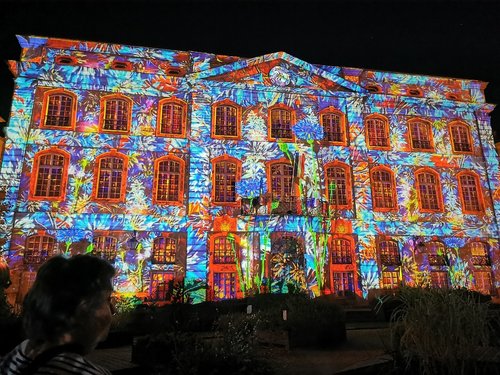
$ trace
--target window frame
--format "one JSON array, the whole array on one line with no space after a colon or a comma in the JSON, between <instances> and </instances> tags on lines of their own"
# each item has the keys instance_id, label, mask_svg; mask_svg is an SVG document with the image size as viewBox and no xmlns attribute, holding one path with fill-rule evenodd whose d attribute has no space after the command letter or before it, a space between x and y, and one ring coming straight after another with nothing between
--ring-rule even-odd
<instances>
[{"instance_id":1,"label":"window frame","mask_svg":"<svg viewBox=\"0 0 500 375\"><path fill-rule=\"evenodd\" d=\"M35 154L33 160L33 169L30 176L30 187L28 197L29 200L42 201L64 201L66 197L66 193L68 176L68 172L70 160L70 154L64 150L53 147L49 149L40 151ZM62 169L62 176L60 192L58 196L51 197L43 196L39 196L35 195L37 185L39 177L40 160L43 156L53 154L61 156L64 158L64 163Z\"/></svg>"},{"instance_id":2,"label":"window frame","mask_svg":"<svg viewBox=\"0 0 500 375\"><path fill-rule=\"evenodd\" d=\"M96 156L95 162L93 188L92 195L92 199L96 201L115 202L124 202L126 197L126 189L128 173L128 156L119 152L115 150ZM122 178L121 182L120 191L120 198L102 198L98 197L99 185L99 180L101 168L101 160L108 157L119 158L123 160Z\"/></svg>"},{"instance_id":3,"label":"window frame","mask_svg":"<svg viewBox=\"0 0 500 375\"><path fill-rule=\"evenodd\" d=\"M423 213L430 213L443 212L444 205L441 186L440 179L440 175L434 170L425 166L424 168L420 168L415 171L415 187L417 191L417 197L419 205L419 211ZM420 175L424 175L427 174L431 175L435 178L436 182L434 186L436 191L436 197L438 208L434 209L430 208L423 208L423 200L419 178Z\"/></svg>"},{"instance_id":4,"label":"window frame","mask_svg":"<svg viewBox=\"0 0 500 375\"><path fill-rule=\"evenodd\" d=\"M323 169L325 185L325 193L328 205L333 206L337 209L352 209L353 204L352 199L352 174L351 167L343 162L337 161L333 161L324 165ZM334 204L330 202L330 194L329 183L328 170L332 168L339 168L343 170L345 175L345 188L346 204Z\"/></svg>"},{"instance_id":5,"label":"window frame","mask_svg":"<svg viewBox=\"0 0 500 375\"><path fill-rule=\"evenodd\" d=\"M287 143L291 143L295 142L295 135L293 129L296 123L296 112L293 108L281 103L278 103L268 108L268 141L272 141L275 142L279 140ZM280 138L272 137L272 129L273 131L272 122L272 112L275 110L285 110L290 112L290 128L291 138Z\"/></svg>"},{"instance_id":6,"label":"window frame","mask_svg":"<svg viewBox=\"0 0 500 375\"><path fill-rule=\"evenodd\" d=\"M394 267L398 268L402 266L402 261L400 245L398 241L394 239L388 238L381 238L383 239L378 239L376 243L377 247L377 252L380 262L381 267ZM383 244L387 244L386 247L388 249L387 254L383 254ZM383 258L384 255L389 260L384 262ZM394 247L388 246L393 243Z\"/></svg>"},{"instance_id":7,"label":"window frame","mask_svg":"<svg viewBox=\"0 0 500 375\"><path fill-rule=\"evenodd\" d=\"M474 146L470 127L466 122L459 120L449 122L448 127L452 152L455 154L474 154ZM464 151L456 149L456 142L453 131L454 128L465 128L467 140L470 147L470 151ZM463 142L460 143L463 144Z\"/></svg>"},{"instance_id":8,"label":"window frame","mask_svg":"<svg viewBox=\"0 0 500 375\"><path fill-rule=\"evenodd\" d=\"M389 122L388 118L386 116L379 114L370 114L365 116L364 123L365 130L366 144L368 149L377 150L391 150L391 148ZM385 134L387 141L387 146L376 145L372 145L368 123L371 120L379 120L383 122L383 130Z\"/></svg>"},{"instance_id":9,"label":"window frame","mask_svg":"<svg viewBox=\"0 0 500 375\"><path fill-rule=\"evenodd\" d=\"M157 122L155 131L155 135L160 137L179 138L186 138L187 120L187 103L184 101L175 97L165 98L161 99L158 103L157 116ZM179 134L163 132L161 131L162 127L163 110L163 106L169 104L176 105L181 107L181 133Z\"/></svg>"},{"instance_id":10,"label":"window frame","mask_svg":"<svg viewBox=\"0 0 500 375\"><path fill-rule=\"evenodd\" d=\"M478 240L474 240L468 243L467 248L469 249L472 265L478 267L490 267L491 265L490 250L489 252L490 247L488 243L484 241ZM483 255L474 254L474 244L481 244L483 248Z\"/></svg>"},{"instance_id":11,"label":"window frame","mask_svg":"<svg viewBox=\"0 0 500 375\"><path fill-rule=\"evenodd\" d=\"M111 94L102 96L100 100L100 105L99 126L98 128L100 133L119 134L129 134L131 130L132 119L133 101L128 97L122 94ZM105 129L104 127L106 115L107 103L112 100L122 100L126 102L128 106L128 112L126 120L127 121L127 125L125 130L119 130Z\"/></svg>"},{"instance_id":12,"label":"window frame","mask_svg":"<svg viewBox=\"0 0 500 375\"><path fill-rule=\"evenodd\" d=\"M117 234L113 233L105 232L95 232L92 239L92 253L93 255L106 260L111 263L115 260L118 254L119 244L119 240ZM95 241L99 238L104 238L105 240L109 239L115 242L115 247L113 251L112 249L112 257L104 256L102 256L102 254L106 254L108 253L102 251L98 253L96 252L95 247Z\"/></svg>"},{"instance_id":13,"label":"window frame","mask_svg":"<svg viewBox=\"0 0 500 375\"><path fill-rule=\"evenodd\" d=\"M345 114L341 111L332 106L328 106L330 107L325 108L319 112L320 125L321 125L323 129L324 135L326 135L325 128L323 121L323 116L328 115L339 115L339 127L342 133L341 140L337 141L333 141L323 138L321 141L331 145L347 146L347 133L346 118Z\"/></svg>"},{"instance_id":14,"label":"window frame","mask_svg":"<svg viewBox=\"0 0 500 375\"><path fill-rule=\"evenodd\" d=\"M485 206L485 202L483 201L483 197L482 188L479 175L473 171L468 170L464 171L458 173L456 178L458 182L458 191L461 204L462 212L465 214L471 214L476 215L484 213ZM473 178L474 180L479 210L467 210L466 205L465 198L463 192L463 186L461 180L463 176L468 176Z\"/></svg>"},{"instance_id":15,"label":"window frame","mask_svg":"<svg viewBox=\"0 0 500 375\"><path fill-rule=\"evenodd\" d=\"M74 131L76 126L77 104L77 95L69 90L61 88L54 89L48 90L43 93L42 106L42 110L40 118L40 128L46 129L59 130L67 130ZM50 99L53 96L59 96L57 95L69 96L72 100L70 113L69 120L70 124L68 126L48 125L45 123L47 122Z\"/></svg>"},{"instance_id":16,"label":"window frame","mask_svg":"<svg viewBox=\"0 0 500 375\"><path fill-rule=\"evenodd\" d=\"M228 99L224 99L224 100L216 102L212 105L212 116L211 137L214 139L228 139L237 140L241 139L241 125L242 111L242 107L236 103ZM236 135L221 135L217 134L217 109L220 107L231 107L235 109L236 113Z\"/></svg>"},{"instance_id":17,"label":"window frame","mask_svg":"<svg viewBox=\"0 0 500 375\"><path fill-rule=\"evenodd\" d=\"M272 202L274 198L273 183L272 167L277 164L283 164L289 166L293 169L294 167L288 158L283 157L283 158L278 159L266 162L266 168L267 190L271 194L270 201L268 205L268 211L270 214L277 213L271 211ZM296 215L301 213L301 203L299 197L299 187L295 180L294 176L292 173L291 186L293 190L290 195L291 198L289 202L283 202L290 204L290 208L294 208L292 214Z\"/></svg>"},{"instance_id":18,"label":"window frame","mask_svg":"<svg viewBox=\"0 0 500 375\"><path fill-rule=\"evenodd\" d=\"M153 204L162 205L171 205L180 206L184 204L185 172L185 161L181 158L174 155L168 155L156 159L154 163L153 186L152 196L153 200ZM179 199L175 201L165 200L158 200L158 181L159 167L160 163L164 162L169 161L176 162L180 164L179 191Z\"/></svg>"},{"instance_id":19,"label":"window frame","mask_svg":"<svg viewBox=\"0 0 500 375\"><path fill-rule=\"evenodd\" d=\"M154 264L161 265L176 264L176 261L178 258L181 243L180 242L181 239L171 234L167 233L162 233L162 234L154 238L152 243L151 256L151 263ZM164 261L158 260L155 256L155 248L157 241L162 240L166 241L169 240L173 240L175 245L175 250L174 248L173 254L167 252L167 247L165 242L165 249L163 249L163 255Z\"/></svg>"},{"instance_id":20,"label":"window frame","mask_svg":"<svg viewBox=\"0 0 500 375\"><path fill-rule=\"evenodd\" d=\"M231 156L227 155L222 155L211 160L211 164L212 170L212 182L211 197L213 205L224 206L230 206L234 207L239 206L238 195L236 189L236 185L241 178L241 174L242 164L241 160ZM218 163L225 163L228 162L236 164L235 182L234 193L235 198L234 202L220 201L216 201L216 188L218 179L217 177L216 168Z\"/></svg>"},{"instance_id":21,"label":"window frame","mask_svg":"<svg viewBox=\"0 0 500 375\"><path fill-rule=\"evenodd\" d=\"M412 151L423 152L434 152L435 150L432 128L431 124L429 121L419 118L413 118L407 121L410 147ZM423 141L414 137L412 125L416 123L423 125L426 129L426 133L428 138L429 144L429 148L415 147L414 144L415 139L418 143Z\"/></svg>"},{"instance_id":22,"label":"window frame","mask_svg":"<svg viewBox=\"0 0 500 375\"><path fill-rule=\"evenodd\" d=\"M379 212L398 212L397 190L395 180L394 172L386 166L380 165L374 167L370 169L370 182L372 203L372 207L374 211ZM374 181L375 183L374 174L380 170L389 173L390 179L391 188L391 192L393 207L377 207L375 197L375 186Z\"/></svg>"},{"instance_id":23,"label":"window frame","mask_svg":"<svg viewBox=\"0 0 500 375\"><path fill-rule=\"evenodd\" d=\"M44 233L35 234L28 236L25 240L25 244L23 256L23 263L32 265L41 264L43 263L52 256L57 247L57 242L55 237ZM52 245L52 249L47 249L47 254L44 255L42 251L39 252L36 257L39 260L35 261L29 261L28 257L34 258L34 255L32 254L28 256L28 247L30 239L34 239L35 238L40 238L41 243L37 246L39 251L43 244L43 239L46 238L51 241Z\"/></svg>"}]
</instances>

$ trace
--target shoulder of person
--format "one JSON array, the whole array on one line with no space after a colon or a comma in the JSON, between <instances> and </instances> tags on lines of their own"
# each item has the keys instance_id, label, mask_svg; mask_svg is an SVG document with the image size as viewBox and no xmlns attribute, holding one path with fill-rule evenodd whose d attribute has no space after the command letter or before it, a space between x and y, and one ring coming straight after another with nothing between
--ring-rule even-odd
<instances>
[{"instance_id":1,"label":"shoulder of person","mask_svg":"<svg viewBox=\"0 0 500 375\"><path fill-rule=\"evenodd\" d=\"M56 374L65 375L102 375L111 375L110 371L102 367L91 362L79 354L70 352L63 352L53 358L45 365L42 367L50 367L52 371L57 370Z\"/></svg>"}]
</instances>

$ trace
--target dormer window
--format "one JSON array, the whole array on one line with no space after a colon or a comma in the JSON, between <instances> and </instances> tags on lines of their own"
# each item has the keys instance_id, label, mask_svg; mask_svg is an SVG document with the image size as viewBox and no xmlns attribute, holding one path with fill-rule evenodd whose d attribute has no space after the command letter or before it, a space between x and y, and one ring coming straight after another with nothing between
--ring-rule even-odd
<instances>
[{"instance_id":1,"label":"dormer window","mask_svg":"<svg viewBox=\"0 0 500 375\"><path fill-rule=\"evenodd\" d=\"M411 96L420 97L422 96L422 91L420 89L414 88L412 88L408 90L408 94Z\"/></svg>"},{"instance_id":2,"label":"dormer window","mask_svg":"<svg viewBox=\"0 0 500 375\"><path fill-rule=\"evenodd\" d=\"M380 86L374 85L369 85L365 87L369 92L374 93L382 93L382 90Z\"/></svg>"},{"instance_id":3,"label":"dormer window","mask_svg":"<svg viewBox=\"0 0 500 375\"><path fill-rule=\"evenodd\" d=\"M58 55L60 56L56 56L55 60L56 64L65 65L75 65L77 64L77 60L73 57L72 56Z\"/></svg>"},{"instance_id":4,"label":"dormer window","mask_svg":"<svg viewBox=\"0 0 500 375\"><path fill-rule=\"evenodd\" d=\"M111 68L117 70L126 70L124 71L132 70L132 64L129 62L119 61L115 61L111 63Z\"/></svg>"}]
</instances>

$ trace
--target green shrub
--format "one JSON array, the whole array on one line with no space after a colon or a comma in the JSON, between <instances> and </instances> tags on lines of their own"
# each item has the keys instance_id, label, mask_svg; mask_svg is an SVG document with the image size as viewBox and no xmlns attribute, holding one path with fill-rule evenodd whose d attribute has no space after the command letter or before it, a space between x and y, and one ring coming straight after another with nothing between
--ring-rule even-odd
<instances>
[{"instance_id":1,"label":"green shrub","mask_svg":"<svg viewBox=\"0 0 500 375\"><path fill-rule=\"evenodd\" d=\"M488 322L488 303L481 303L475 294L460 290L401 288L396 298L400 303L392 315L391 332L394 358L397 365L404 373L427 374L480 374L487 367L477 361L478 350L488 345L490 341L490 332Z\"/></svg>"}]
</instances>

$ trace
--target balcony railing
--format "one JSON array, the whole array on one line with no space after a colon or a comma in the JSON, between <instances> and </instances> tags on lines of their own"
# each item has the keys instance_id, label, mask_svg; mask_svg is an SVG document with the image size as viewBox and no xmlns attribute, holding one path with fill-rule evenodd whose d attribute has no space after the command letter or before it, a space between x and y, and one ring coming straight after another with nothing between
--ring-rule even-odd
<instances>
[{"instance_id":1,"label":"balcony railing","mask_svg":"<svg viewBox=\"0 0 500 375\"><path fill-rule=\"evenodd\" d=\"M473 265L482 266L489 266L492 264L487 256L472 256L472 263Z\"/></svg>"},{"instance_id":2,"label":"balcony railing","mask_svg":"<svg viewBox=\"0 0 500 375\"><path fill-rule=\"evenodd\" d=\"M380 255L381 262L383 265L392 266L401 265L401 262L399 256L389 255Z\"/></svg>"},{"instance_id":3,"label":"balcony railing","mask_svg":"<svg viewBox=\"0 0 500 375\"><path fill-rule=\"evenodd\" d=\"M428 254L428 259L429 265L434 266L442 266L446 265L446 263L444 258L442 255L430 254L429 256Z\"/></svg>"}]
</instances>

